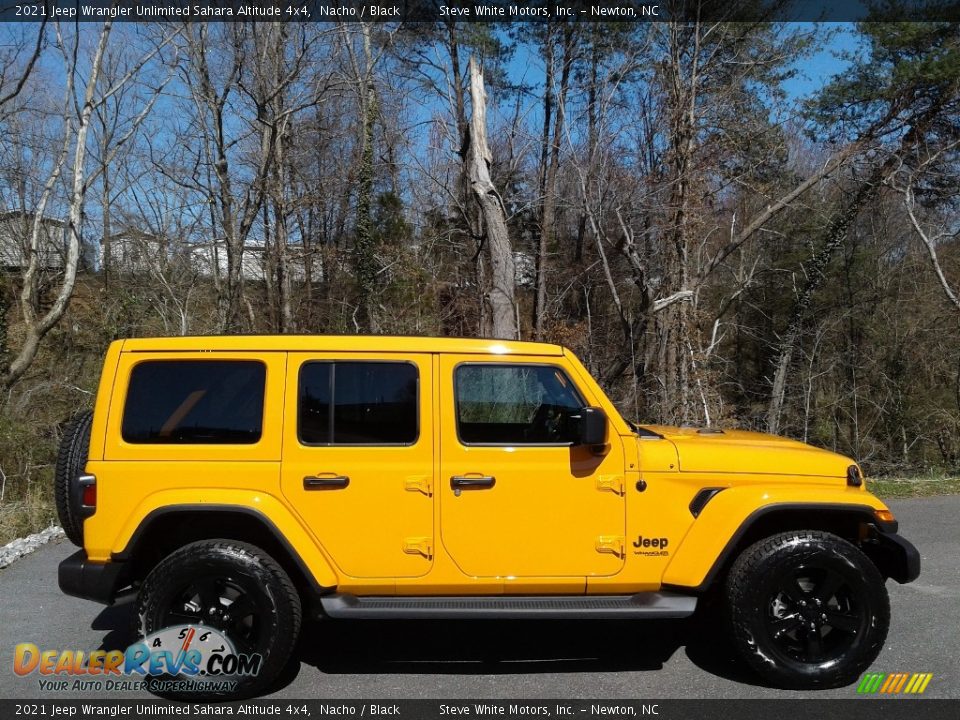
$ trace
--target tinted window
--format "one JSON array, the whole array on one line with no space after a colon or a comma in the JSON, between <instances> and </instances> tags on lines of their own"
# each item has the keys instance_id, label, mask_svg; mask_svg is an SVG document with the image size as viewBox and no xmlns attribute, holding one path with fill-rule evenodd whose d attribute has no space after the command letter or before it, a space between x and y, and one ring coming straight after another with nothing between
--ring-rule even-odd
<instances>
[{"instance_id":1,"label":"tinted window","mask_svg":"<svg viewBox=\"0 0 960 720\"><path fill-rule=\"evenodd\" d=\"M541 444L564 443L571 441L575 419L584 403L563 371L553 367L525 365L462 365L456 369L455 379L458 431L461 441L465 443L496 444Z\"/></svg>"},{"instance_id":2,"label":"tinted window","mask_svg":"<svg viewBox=\"0 0 960 720\"><path fill-rule=\"evenodd\" d=\"M414 443L418 436L418 370L414 365L407 363L375 362L316 362L304 364L300 372L299 438L304 444L366 444L389 445Z\"/></svg>"},{"instance_id":3,"label":"tinted window","mask_svg":"<svg viewBox=\"0 0 960 720\"><path fill-rule=\"evenodd\" d=\"M255 361L149 361L135 365L131 374L122 423L122 435L125 441L132 443L188 444L247 444L256 442L261 438L266 369L262 363Z\"/></svg>"}]
</instances>

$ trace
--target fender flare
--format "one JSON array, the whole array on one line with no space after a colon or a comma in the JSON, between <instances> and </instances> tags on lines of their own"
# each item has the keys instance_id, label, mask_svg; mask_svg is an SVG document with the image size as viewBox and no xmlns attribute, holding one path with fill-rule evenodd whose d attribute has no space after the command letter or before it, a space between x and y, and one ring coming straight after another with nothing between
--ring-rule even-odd
<instances>
[{"instance_id":1,"label":"fender flare","mask_svg":"<svg viewBox=\"0 0 960 720\"><path fill-rule=\"evenodd\" d=\"M338 585L338 577L330 563L305 532L296 544L281 531L275 522L262 512L244 505L219 503L179 503L158 507L146 514L138 524L122 550L111 553L111 560L119 562L129 561L135 556L139 545L157 522L172 516L189 514L245 516L269 533L316 592L320 594L328 593ZM304 558L305 553L310 561Z\"/></svg>"},{"instance_id":2,"label":"fender flare","mask_svg":"<svg viewBox=\"0 0 960 720\"><path fill-rule=\"evenodd\" d=\"M809 514L822 522L824 515L845 516L859 523L873 524L883 533L897 533L896 523L884 523L875 517L874 510L886 508L877 499L867 495L862 498L864 502L824 502L793 500L774 501L757 508L739 522L732 532L724 531L719 535L728 537L720 551L707 552L704 548L712 545L708 538L718 536L712 526L721 524L717 517L723 515L725 511L718 508L718 500L728 492L720 493L707 507L687 533L664 572L663 581L664 586L681 587L688 591L704 592L717 580L723 568L727 565L750 531L765 519L778 514ZM867 504L872 500L880 507Z\"/></svg>"}]
</instances>

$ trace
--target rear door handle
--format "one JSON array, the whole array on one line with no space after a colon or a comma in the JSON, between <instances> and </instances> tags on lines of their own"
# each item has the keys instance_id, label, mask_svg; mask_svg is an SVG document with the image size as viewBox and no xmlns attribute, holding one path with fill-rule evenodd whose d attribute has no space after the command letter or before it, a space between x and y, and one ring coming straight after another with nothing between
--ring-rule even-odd
<instances>
[{"instance_id":1,"label":"rear door handle","mask_svg":"<svg viewBox=\"0 0 960 720\"><path fill-rule=\"evenodd\" d=\"M319 477L315 476L307 476L303 478L303 486L304 490L332 490L343 489L349 486L350 480L348 476Z\"/></svg>"},{"instance_id":2,"label":"rear door handle","mask_svg":"<svg viewBox=\"0 0 960 720\"><path fill-rule=\"evenodd\" d=\"M470 490L489 489L494 487L496 483L495 477L491 476L453 476L450 481L451 487L455 490Z\"/></svg>"}]
</instances>

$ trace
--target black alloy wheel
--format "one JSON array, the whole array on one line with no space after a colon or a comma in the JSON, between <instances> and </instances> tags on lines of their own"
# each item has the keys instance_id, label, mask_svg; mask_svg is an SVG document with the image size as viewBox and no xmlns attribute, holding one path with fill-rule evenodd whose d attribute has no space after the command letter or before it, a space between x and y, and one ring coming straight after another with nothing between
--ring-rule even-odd
<instances>
[{"instance_id":1,"label":"black alloy wheel","mask_svg":"<svg viewBox=\"0 0 960 720\"><path fill-rule=\"evenodd\" d=\"M789 569L773 581L765 603L767 607L767 629L770 637L782 656L805 663L819 663L840 657L854 650L859 640L866 636L870 618L868 614L869 599L864 597L865 586L859 583L854 587L836 570L814 562L806 565Z\"/></svg>"},{"instance_id":2,"label":"black alloy wheel","mask_svg":"<svg viewBox=\"0 0 960 720\"><path fill-rule=\"evenodd\" d=\"M237 652L249 654L257 652L265 640L263 633L269 629L269 623L264 621L273 611L273 603L263 587L253 586L248 577L230 574L205 576L188 581L182 588L173 594L160 618L161 627L180 625L200 625L211 627L227 636Z\"/></svg>"},{"instance_id":3,"label":"black alloy wheel","mask_svg":"<svg viewBox=\"0 0 960 720\"><path fill-rule=\"evenodd\" d=\"M191 626L202 643L205 629L209 628L223 635L239 655L260 655L256 673L236 676L234 689L198 692L192 689L156 692L162 696L183 700L248 698L266 690L290 660L302 623L301 601L297 590L284 569L262 549L243 542L223 539L213 539L194 542L179 548L158 563L150 572L140 587L137 598L136 635L141 638L178 626Z\"/></svg>"},{"instance_id":4,"label":"black alloy wheel","mask_svg":"<svg viewBox=\"0 0 960 720\"><path fill-rule=\"evenodd\" d=\"M725 587L725 604L733 639L739 653L761 677L774 686L798 689L836 687L853 683L881 652L889 626L889 601L883 578L870 560L853 544L831 533L819 531L793 531L762 539L744 550L731 567Z\"/></svg>"}]
</instances>

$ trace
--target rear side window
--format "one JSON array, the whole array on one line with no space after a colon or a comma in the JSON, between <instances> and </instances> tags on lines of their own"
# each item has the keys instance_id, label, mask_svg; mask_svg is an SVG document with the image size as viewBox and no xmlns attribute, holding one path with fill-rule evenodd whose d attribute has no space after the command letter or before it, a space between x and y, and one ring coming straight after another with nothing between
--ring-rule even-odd
<instances>
[{"instance_id":1,"label":"rear side window","mask_svg":"<svg viewBox=\"0 0 960 720\"><path fill-rule=\"evenodd\" d=\"M418 416L418 370L414 364L403 362L337 362L307 362L301 367L299 385L298 430L300 442L307 445L407 445L415 443L419 435Z\"/></svg>"},{"instance_id":2,"label":"rear side window","mask_svg":"<svg viewBox=\"0 0 960 720\"><path fill-rule=\"evenodd\" d=\"M132 370L125 404L121 434L126 442L144 444L253 444L261 439L266 371L265 365L257 361L198 361L163 360L138 363Z\"/></svg>"}]
</instances>

